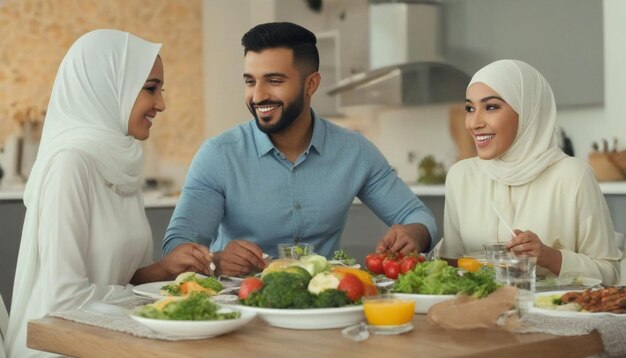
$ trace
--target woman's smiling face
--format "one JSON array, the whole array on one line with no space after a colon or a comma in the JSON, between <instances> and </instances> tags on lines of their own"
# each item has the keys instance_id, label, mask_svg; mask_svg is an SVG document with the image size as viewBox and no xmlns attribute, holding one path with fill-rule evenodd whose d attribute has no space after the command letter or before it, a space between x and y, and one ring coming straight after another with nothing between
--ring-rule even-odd
<instances>
[{"instance_id":1,"label":"woman's smiling face","mask_svg":"<svg viewBox=\"0 0 626 358\"><path fill-rule=\"evenodd\" d=\"M152 69L147 79L137 97L131 112L128 124L128 135L132 136L139 140L144 140L148 138L150 134L150 128L154 119L158 113L165 110L165 104L162 93L162 89L164 82L164 77L163 62L158 55Z\"/></svg>"},{"instance_id":2,"label":"woman's smiling face","mask_svg":"<svg viewBox=\"0 0 626 358\"><path fill-rule=\"evenodd\" d=\"M507 102L496 92L484 83L478 82L471 85L467 90L466 109L466 118L465 122L466 128L474 140L477 150L478 158L486 160L499 158L509 149L515 140L518 130L519 116Z\"/></svg>"}]
</instances>

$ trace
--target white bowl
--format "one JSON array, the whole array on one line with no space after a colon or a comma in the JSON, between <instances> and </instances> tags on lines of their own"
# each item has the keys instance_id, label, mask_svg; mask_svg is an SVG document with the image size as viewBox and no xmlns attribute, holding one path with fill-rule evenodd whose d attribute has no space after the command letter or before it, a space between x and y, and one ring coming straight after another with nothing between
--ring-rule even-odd
<instances>
[{"instance_id":1,"label":"white bowl","mask_svg":"<svg viewBox=\"0 0 626 358\"><path fill-rule=\"evenodd\" d=\"M415 300L415 313L423 314L427 313L431 306L435 304L455 298L455 295L440 295L418 294L393 293L395 297L406 299L411 299Z\"/></svg>"},{"instance_id":2,"label":"white bowl","mask_svg":"<svg viewBox=\"0 0 626 358\"><path fill-rule=\"evenodd\" d=\"M130 314L130 317L141 324L157 332L168 335L190 339L200 339L212 337L227 333L235 330L245 325L255 317L256 313L251 311L241 311L241 317L236 319L220 320L203 320L199 321L179 320L164 320L147 318L139 316L134 313Z\"/></svg>"}]
</instances>

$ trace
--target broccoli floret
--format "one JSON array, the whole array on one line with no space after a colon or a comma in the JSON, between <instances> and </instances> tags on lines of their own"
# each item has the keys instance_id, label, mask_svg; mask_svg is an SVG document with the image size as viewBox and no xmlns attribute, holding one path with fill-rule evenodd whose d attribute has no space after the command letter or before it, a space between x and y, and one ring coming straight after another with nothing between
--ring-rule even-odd
<instances>
[{"instance_id":1,"label":"broccoli floret","mask_svg":"<svg viewBox=\"0 0 626 358\"><path fill-rule=\"evenodd\" d=\"M334 289L323 290L319 295L318 294L315 298L313 302L313 307L317 308L321 308L340 307L348 305L350 302L345 292Z\"/></svg>"},{"instance_id":2,"label":"broccoli floret","mask_svg":"<svg viewBox=\"0 0 626 358\"><path fill-rule=\"evenodd\" d=\"M250 297L242 302L247 305L271 308L310 308L313 300L313 295L308 292L307 287L308 283L299 275L287 272L273 272L263 277L264 287L260 290L250 295Z\"/></svg>"}]
</instances>

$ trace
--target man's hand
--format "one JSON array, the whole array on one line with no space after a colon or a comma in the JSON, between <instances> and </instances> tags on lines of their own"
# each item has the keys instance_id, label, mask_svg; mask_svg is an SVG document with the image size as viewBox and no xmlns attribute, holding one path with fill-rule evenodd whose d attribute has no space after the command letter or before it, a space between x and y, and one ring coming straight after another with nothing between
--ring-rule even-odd
<instances>
[{"instance_id":1,"label":"man's hand","mask_svg":"<svg viewBox=\"0 0 626 358\"><path fill-rule=\"evenodd\" d=\"M160 262L161 267L173 278L181 273L191 271L201 273L207 275L212 275L211 264L213 260L213 255L206 246L194 243L186 243L178 246L162 259Z\"/></svg>"},{"instance_id":2,"label":"man's hand","mask_svg":"<svg viewBox=\"0 0 626 358\"><path fill-rule=\"evenodd\" d=\"M391 226L389 230L383 238L379 240L376 249L376 253L383 253L390 252L395 254L400 253L404 255L414 251L421 252L429 247L430 243L430 235L426 227L420 224L412 224L404 225L396 224Z\"/></svg>"},{"instance_id":3,"label":"man's hand","mask_svg":"<svg viewBox=\"0 0 626 358\"><path fill-rule=\"evenodd\" d=\"M217 268L216 273L220 275L237 276L264 269L266 264L263 258L263 251L259 246L249 241L243 240L235 240L228 243L223 251L215 253L215 260Z\"/></svg>"}]
</instances>

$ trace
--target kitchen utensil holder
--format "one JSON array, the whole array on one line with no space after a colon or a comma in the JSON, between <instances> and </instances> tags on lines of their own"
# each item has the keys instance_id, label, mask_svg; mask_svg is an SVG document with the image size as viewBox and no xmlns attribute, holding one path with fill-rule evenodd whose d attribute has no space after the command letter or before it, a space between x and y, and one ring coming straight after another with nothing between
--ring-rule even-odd
<instances>
[{"instance_id":1,"label":"kitchen utensil holder","mask_svg":"<svg viewBox=\"0 0 626 358\"><path fill-rule=\"evenodd\" d=\"M611 181L622 181L626 180L626 149L625 151L603 152L593 152L589 154L588 161L593 170L598 181L602 182Z\"/></svg>"}]
</instances>

